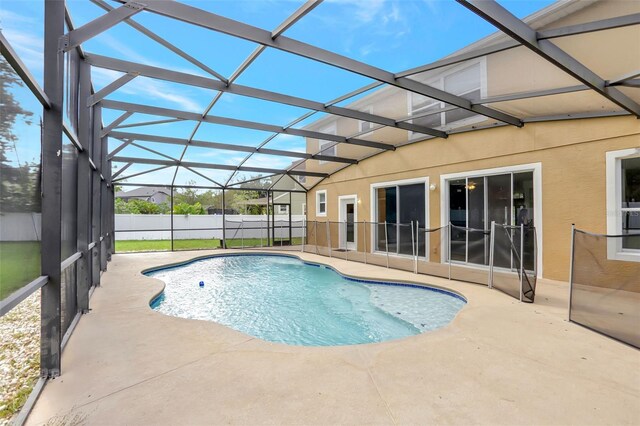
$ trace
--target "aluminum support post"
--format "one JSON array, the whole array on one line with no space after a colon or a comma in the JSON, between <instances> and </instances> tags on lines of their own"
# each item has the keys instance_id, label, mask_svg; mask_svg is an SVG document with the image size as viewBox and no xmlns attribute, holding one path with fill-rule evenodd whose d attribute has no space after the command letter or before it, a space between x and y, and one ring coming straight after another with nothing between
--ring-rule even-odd
<instances>
[{"instance_id":1,"label":"aluminum support post","mask_svg":"<svg viewBox=\"0 0 640 426\"><path fill-rule=\"evenodd\" d=\"M45 255L41 256L41 274L48 276L48 282L41 289L41 330L40 371L41 377L56 377L60 374L61 358L62 325L61 316L61 231L62 165L63 103L64 56L57 42L64 33L65 6L63 1L46 1L45 5L44 76L44 90L51 104L51 109L43 109L42 156L42 225L41 250Z\"/></svg>"}]
</instances>

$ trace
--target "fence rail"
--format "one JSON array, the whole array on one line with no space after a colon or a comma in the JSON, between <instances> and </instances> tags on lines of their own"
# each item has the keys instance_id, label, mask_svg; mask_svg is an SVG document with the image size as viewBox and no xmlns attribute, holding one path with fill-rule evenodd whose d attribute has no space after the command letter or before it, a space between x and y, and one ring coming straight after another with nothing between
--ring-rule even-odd
<instances>
[{"instance_id":1,"label":"fence rail","mask_svg":"<svg viewBox=\"0 0 640 426\"><path fill-rule=\"evenodd\" d=\"M498 224L488 230L463 227L450 224L437 228L426 228L418 222L398 223L359 221L351 223L330 221L307 221L303 250L311 253L417 273L482 284L498 289L524 302L534 302L537 258L536 236L534 227L508 227ZM464 241L465 249L470 240L476 247L476 257L483 258L471 267L467 263L469 255L460 256L460 244ZM506 230L515 235L499 239L497 243L490 246L494 233ZM503 263L496 263L501 258Z\"/></svg>"},{"instance_id":2,"label":"fence rail","mask_svg":"<svg viewBox=\"0 0 640 426\"><path fill-rule=\"evenodd\" d=\"M640 247L640 234L612 235L595 234L572 228L571 267L569 293L569 320L640 349L640 259L633 261L628 260L630 255L637 254Z\"/></svg>"}]
</instances>

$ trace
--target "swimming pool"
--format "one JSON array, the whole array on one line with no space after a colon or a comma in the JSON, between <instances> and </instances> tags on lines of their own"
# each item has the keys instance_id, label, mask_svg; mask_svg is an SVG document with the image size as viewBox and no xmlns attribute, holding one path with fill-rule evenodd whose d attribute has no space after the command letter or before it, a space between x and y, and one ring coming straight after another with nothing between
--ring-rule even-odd
<instances>
[{"instance_id":1,"label":"swimming pool","mask_svg":"<svg viewBox=\"0 0 640 426\"><path fill-rule=\"evenodd\" d=\"M315 346L347 345L378 342L410 336L442 327L449 323L466 302L460 295L441 289L407 284L375 282L346 277L326 266L304 262L293 256L252 254L254 255L227 255L192 261L184 265L147 272L146 275L165 281L165 291L151 302L151 307L159 312L176 317L214 321L249 335L269 341L294 345Z\"/></svg>"}]
</instances>

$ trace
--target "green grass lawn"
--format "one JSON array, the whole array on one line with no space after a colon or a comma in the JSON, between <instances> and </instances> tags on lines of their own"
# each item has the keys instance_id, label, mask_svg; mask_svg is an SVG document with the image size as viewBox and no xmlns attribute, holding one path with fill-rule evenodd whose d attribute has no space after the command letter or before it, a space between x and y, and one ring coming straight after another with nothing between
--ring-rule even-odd
<instances>
[{"instance_id":1,"label":"green grass lawn","mask_svg":"<svg viewBox=\"0 0 640 426\"><path fill-rule=\"evenodd\" d=\"M40 242L6 242L0 242L0 300L2 300L18 289L27 284L40 275Z\"/></svg>"},{"instance_id":2,"label":"green grass lawn","mask_svg":"<svg viewBox=\"0 0 640 426\"><path fill-rule=\"evenodd\" d=\"M5 298L40 275L40 242L6 242L0 242L0 301ZM122 240L116 242L116 252L166 251L171 250L171 240ZM189 239L187 240L174 240L174 250L218 249L221 242L217 239ZM240 248L242 244L246 247L260 247L261 239L245 239L243 243L241 239L229 239L226 244L230 248ZM298 245L302 243L302 238L293 238L293 244ZM277 247L281 243L277 239L273 245ZM261 244L266 245L267 241L263 239Z\"/></svg>"},{"instance_id":3,"label":"green grass lawn","mask_svg":"<svg viewBox=\"0 0 640 426\"><path fill-rule=\"evenodd\" d=\"M120 240L115 243L116 252L164 251L171 250L171 240ZM184 240L174 240L174 250L216 249L220 247L220 239L186 239ZM229 239L227 242L227 247L232 248L239 248L244 244L245 247L259 247L261 243L261 239ZM302 238L293 238L293 244L301 244ZM274 245L277 246L281 243L277 239ZM262 244L266 245L267 241L263 238Z\"/></svg>"}]
</instances>

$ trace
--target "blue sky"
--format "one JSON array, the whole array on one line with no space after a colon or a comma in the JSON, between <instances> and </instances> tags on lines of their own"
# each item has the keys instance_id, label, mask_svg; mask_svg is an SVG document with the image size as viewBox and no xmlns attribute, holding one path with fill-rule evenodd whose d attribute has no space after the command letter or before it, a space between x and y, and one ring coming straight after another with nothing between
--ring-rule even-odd
<instances>
[{"instance_id":1,"label":"blue sky","mask_svg":"<svg viewBox=\"0 0 640 426\"><path fill-rule=\"evenodd\" d=\"M493 27L451 0L326 0L284 34L289 37L395 72L437 60L495 31ZM241 84L325 102L370 83L370 79L272 49L267 49L236 82ZM142 11L133 18L137 21L223 75L228 77L257 45L252 43ZM122 23L84 44L85 51L208 77L205 72L126 25ZM42 83L42 33L43 0L3 0L0 13L0 25L4 34L37 79ZM138 77L109 98L201 113L215 95L212 91ZM194 0L185 2L196 7L271 31L304 2L300 1L255 0L215 1ZM225 94L210 114L280 125L284 125L303 114L307 110ZM197 132L196 139L256 146L267 137L269 133L205 124ZM187 150L187 160L236 165L244 153L224 151ZM194 122L181 122L152 127L136 127L129 130L135 132L187 138L194 129ZM68 4L77 27L104 14L102 9L87 0L69 0ZM522 18L553 2L547 0L501 1L514 15ZM304 141L299 137L281 136L269 143L268 147L298 151L304 150ZM251 159L251 164L266 167L288 167L292 158L266 157ZM93 73L94 84L98 90L118 77L118 73L97 69ZM15 94L28 109L39 110L35 100L24 88ZM181 147L161 145L169 156L180 156ZM126 149L122 154L156 157L139 149ZM33 148L23 143L21 159L34 156ZM106 123L114 119L121 113L108 110L103 118ZM228 176L228 172L206 172L217 180ZM153 117L134 116L125 123L142 122ZM172 177L172 170L165 170L148 176ZM22 128L21 133L37 134L34 129ZM147 169L137 165L127 170L134 172ZM159 144L145 143L147 147L160 148ZM112 7L119 4L107 1Z\"/></svg>"}]
</instances>

